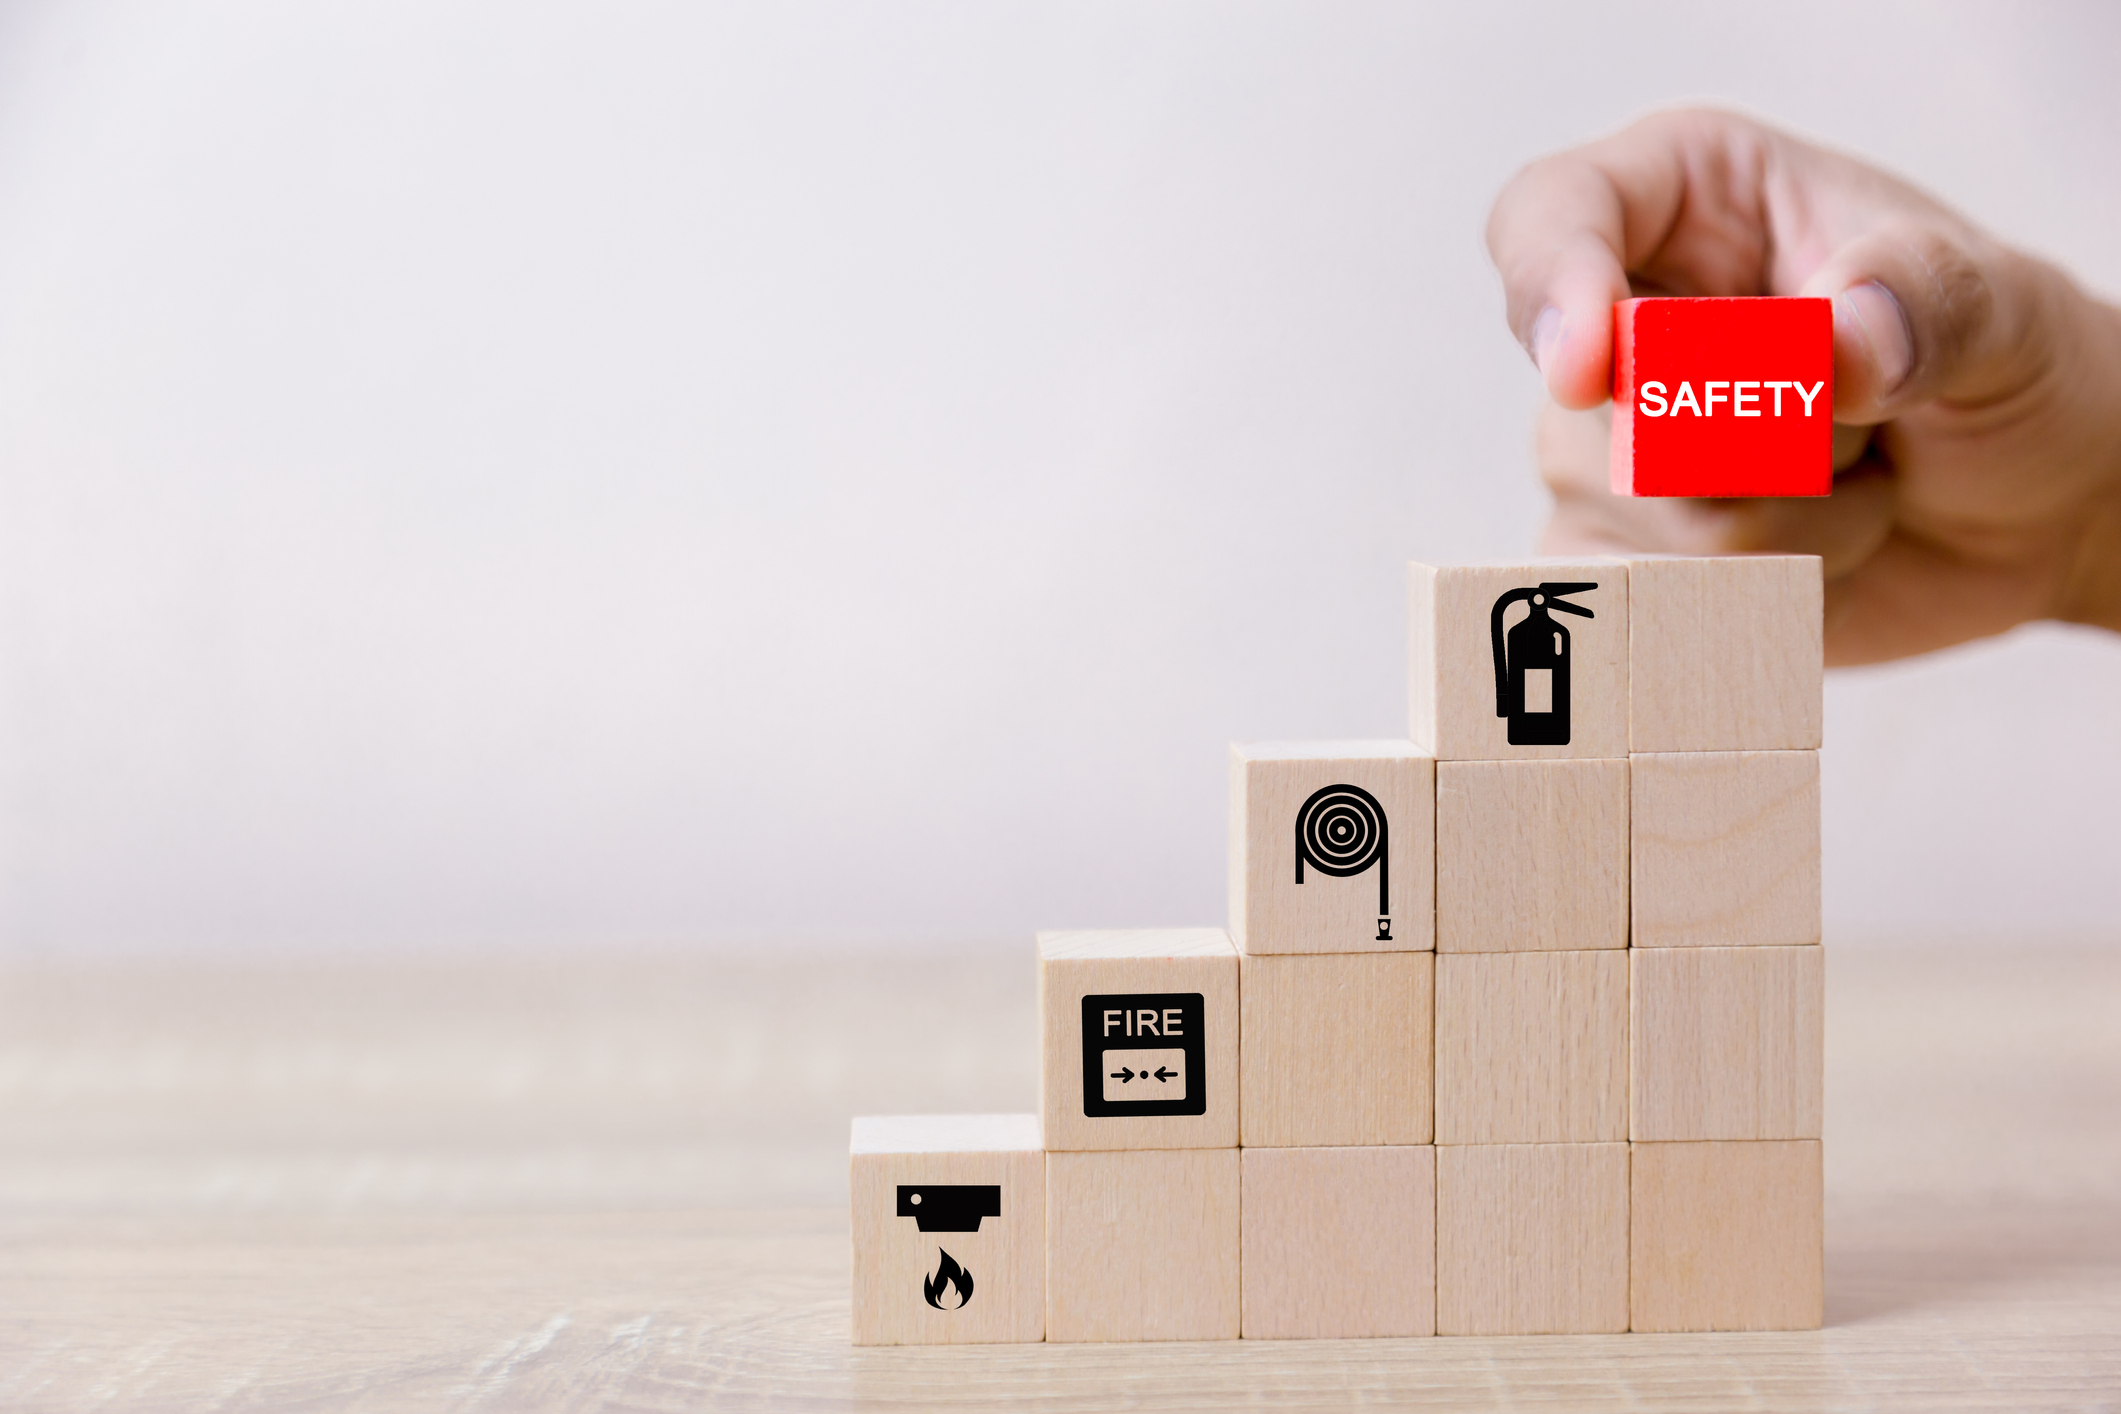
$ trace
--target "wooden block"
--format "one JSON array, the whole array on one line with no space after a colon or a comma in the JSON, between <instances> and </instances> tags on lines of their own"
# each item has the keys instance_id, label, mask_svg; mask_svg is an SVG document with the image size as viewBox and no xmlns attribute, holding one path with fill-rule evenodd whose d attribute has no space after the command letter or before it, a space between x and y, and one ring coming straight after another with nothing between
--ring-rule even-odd
<instances>
[{"instance_id":1,"label":"wooden block","mask_svg":"<svg viewBox=\"0 0 2121 1414\"><path fill-rule=\"evenodd\" d=\"M1249 956L1241 958L1242 1040L1241 1140L1246 1147L1322 1145L1421 1145L1431 1140L1431 1040L1433 953L1366 954Z\"/></svg>"},{"instance_id":2,"label":"wooden block","mask_svg":"<svg viewBox=\"0 0 2121 1414\"><path fill-rule=\"evenodd\" d=\"M1715 946L1804 946L1822 941L1819 753L1810 751L1643 754L1632 757L1632 880L1633 944L1638 947Z\"/></svg>"},{"instance_id":3,"label":"wooden block","mask_svg":"<svg viewBox=\"0 0 2121 1414\"><path fill-rule=\"evenodd\" d=\"M1630 1022L1631 1051L1630 1138L1641 1141L1806 1139L1820 1137L1823 1094L1823 949L1816 947L1631 949Z\"/></svg>"},{"instance_id":4,"label":"wooden block","mask_svg":"<svg viewBox=\"0 0 2121 1414\"><path fill-rule=\"evenodd\" d=\"M1238 1141L1238 954L1222 929L1055 932L1039 935L1042 1119L1048 1150L1234 1148Z\"/></svg>"},{"instance_id":5,"label":"wooden block","mask_svg":"<svg viewBox=\"0 0 2121 1414\"><path fill-rule=\"evenodd\" d=\"M1453 1145L1615 1142L1628 1137L1628 964L1626 951L1438 955L1436 984L1436 1135L1438 1143Z\"/></svg>"},{"instance_id":6,"label":"wooden block","mask_svg":"<svg viewBox=\"0 0 2121 1414\"><path fill-rule=\"evenodd\" d=\"M1535 560L1452 566L1410 565L1410 737L1418 747L1441 760L1499 760L1622 757L1626 751L1629 603L1626 562L1614 559Z\"/></svg>"},{"instance_id":7,"label":"wooden block","mask_svg":"<svg viewBox=\"0 0 2121 1414\"><path fill-rule=\"evenodd\" d=\"M1620 301L1615 307L1611 487L1617 495L1710 497L1825 496L1832 492L1833 321L1831 300L1813 297L1682 298L1648 297Z\"/></svg>"},{"instance_id":8,"label":"wooden block","mask_svg":"<svg viewBox=\"0 0 2121 1414\"><path fill-rule=\"evenodd\" d=\"M852 1123L850 1169L853 1253L853 1339L855 1344L932 1344L1039 1341L1043 1333L1045 1269L1045 1158L1035 1115L958 1115L857 1118Z\"/></svg>"},{"instance_id":9,"label":"wooden block","mask_svg":"<svg viewBox=\"0 0 2121 1414\"><path fill-rule=\"evenodd\" d=\"M1630 614L1629 666L1631 751L1648 752L1817 749L1821 744L1823 713L1823 587L1821 561L1814 556L1747 556L1712 558L1628 557Z\"/></svg>"},{"instance_id":10,"label":"wooden block","mask_svg":"<svg viewBox=\"0 0 2121 1414\"><path fill-rule=\"evenodd\" d=\"M1437 1147L1437 1330L1440 1335L1610 1333L1628 1328L1628 1144L1618 1143Z\"/></svg>"},{"instance_id":11,"label":"wooden block","mask_svg":"<svg viewBox=\"0 0 2121 1414\"><path fill-rule=\"evenodd\" d=\"M1050 1342L1237 1339L1240 1321L1240 1158L1236 1149L1140 1150L1048 1154L1046 1336Z\"/></svg>"},{"instance_id":12,"label":"wooden block","mask_svg":"<svg viewBox=\"0 0 2121 1414\"><path fill-rule=\"evenodd\" d=\"M1628 943L1629 763L1619 759L1527 762L1442 762L1437 769L1437 950L1480 952L1624 948Z\"/></svg>"},{"instance_id":13,"label":"wooden block","mask_svg":"<svg viewBox=\"0 0 2121 1414\"><path fill-rule=\"evenodd\" d=\"M1258 954L1428 951L1434 944L1434 760L1406 741L1233 744L1231 758L1229 905L1232 938L1242 952Z\"/></svg>"},{"instance_id":14,"label":"wooden block","mask_svg":"<svg viewBox=\"0 0 2121 1414\"><path fill-rule=\"evenodd\" d=\"M1630 1303L1634 1331L1816 1330L1823 1324L1823 1189L1821 1145L1817 1140L1636 1144L1631 1165Z\"/></svg>"},{"instance_id":15,"label":"wooden block","mask_svg":"<svg viewBox=\"0 0 2121 1414\"><path fill-rule=\"evenodd\" d=\"M1249 1149L1242 1151L1242 1333L1246 1340L1422 1336L1435 1334L1435 1149L1422 1146L1277 1149Z\"/></svg>"}]
</instances>

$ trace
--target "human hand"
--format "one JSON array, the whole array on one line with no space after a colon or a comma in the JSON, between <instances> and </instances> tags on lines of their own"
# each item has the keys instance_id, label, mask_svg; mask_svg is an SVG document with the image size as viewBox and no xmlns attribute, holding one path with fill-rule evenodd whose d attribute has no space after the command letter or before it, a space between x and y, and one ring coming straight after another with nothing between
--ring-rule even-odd
<instances>
[{"instance_id":1,"label":"human hand","mask_svg":"<svg viewBox=\"0 0 2121 1414\"><path fill-rule=\"evenodd\" d=\"M1816 553L1825 560L1827 662L1849 664L1909 656L2049 617L2121 629L2121 311L2091 298L2055 267L2003 246L1930 197L1869 166L1731 113L1692 109L1652 116L1611 137L1531 163L1498 196L1487 227L1489 250L1504 280L1511 326L1537 362L1551 400L1540 415L1536 458L1557 502L1541 546L1545 552ZM1825 296L1834 299L1835 490L1821 499L1692 500L1623 498L1609 493L1612 304L1633 294Z\"/></svg>"}]
</instances>

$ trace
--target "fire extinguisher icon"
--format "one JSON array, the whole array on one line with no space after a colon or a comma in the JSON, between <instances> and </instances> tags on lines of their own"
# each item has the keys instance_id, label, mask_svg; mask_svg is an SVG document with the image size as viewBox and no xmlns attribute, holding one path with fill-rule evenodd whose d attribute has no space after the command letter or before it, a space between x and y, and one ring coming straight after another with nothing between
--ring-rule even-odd
<instances>
[{"instance_id":1,"label":"fire extinguisher icon","mask_svg":"<svg viewBox=\"0 0 2121 1414\"><path fill-rule=\"evenodd\" d=\"M1598 584L1543 582L1535 587L1512 589L1496 599L1491 614L1491 642L1496 684L1496 715L1507 719L1507 741L1516 746L1567 745L1570 740L1570 636L1566 628L1551 617L1550 610L1593 619L1593 611L1559 596L1596 590ZM1507 606L1520 600L1528 601L1528 616L1505 632L1502 624Z\"/></svg>"}]
</instances>

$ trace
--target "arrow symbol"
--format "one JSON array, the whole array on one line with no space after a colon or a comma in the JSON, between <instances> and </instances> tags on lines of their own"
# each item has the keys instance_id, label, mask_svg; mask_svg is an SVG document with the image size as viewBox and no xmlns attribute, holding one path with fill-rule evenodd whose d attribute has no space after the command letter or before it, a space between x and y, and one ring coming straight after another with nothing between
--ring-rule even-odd
<instances>
[{"instance_id":1,"label":"arrow symbol","mask_svg":"<svg viewBox=\"0 0 2121 1414\"><path fill-rule=\"evenodd\" d=\"M1170 1071L1165 1068L1160 1066L1153 1076L1161 1082L1165 1082L1177 1076L1178 1072Z\"/></svg>"},{"instance_id":2,"label":"arrow symbol","mask_svg":"<svg viewBox=\"0 0 2121 1414\"><path fill-rule=\"evenodd\" d=\"M1123 1066L1122 1071L1113 1073L1110 1078L1116 1078L1121 1079L1123 1084L1130 1082L1132 1078L1135 1078L1135 1073L1129 1068Z\"/></svg>"}]
</instances>

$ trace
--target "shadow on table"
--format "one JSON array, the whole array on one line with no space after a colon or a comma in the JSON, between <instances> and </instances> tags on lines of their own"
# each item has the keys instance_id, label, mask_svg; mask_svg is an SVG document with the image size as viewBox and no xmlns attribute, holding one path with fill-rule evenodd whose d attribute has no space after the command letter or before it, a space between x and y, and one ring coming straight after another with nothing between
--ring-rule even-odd
<instances>
[{"instance_id":1,"label":"shadow on table","mask_svg":"<svg viewBox=\"0 0 2121 1414\"><path fill-rule=\"evenodd\" d=\"M1829 1327L1947 1312L1976 1302L1992 1309L2001 1298L2033 1320L2052 1308L2082 1309L2087 1294L2121 1292L2121 1195L2112 1200L2084 1199L2049 1201L2002 1196L1985 1203L1950 1203L1915 1197L1850 1206L1829 1215L1826 1260L1826 1320Z\"/></svg>"}]
</instances>

